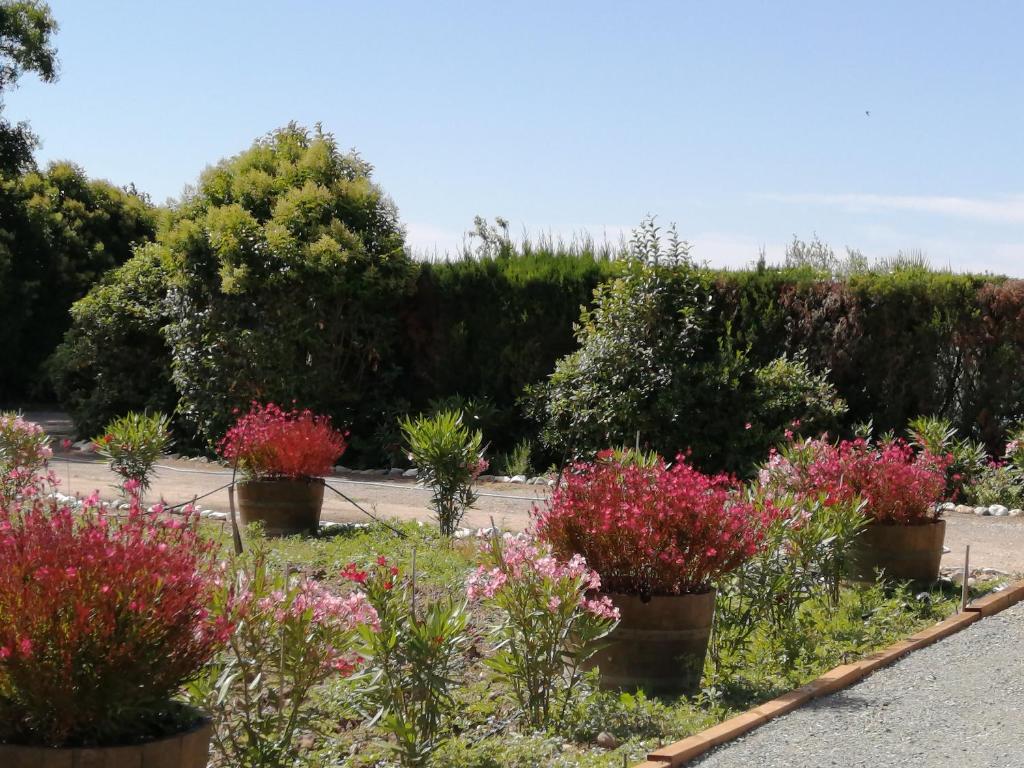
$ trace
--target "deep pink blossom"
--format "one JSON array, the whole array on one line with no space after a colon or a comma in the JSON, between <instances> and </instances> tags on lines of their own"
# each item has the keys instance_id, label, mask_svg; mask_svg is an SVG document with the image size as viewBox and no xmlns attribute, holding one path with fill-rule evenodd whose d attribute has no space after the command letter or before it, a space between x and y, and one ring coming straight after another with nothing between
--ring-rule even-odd
<instances>
[{"instance_id":1,"label":"deep pink blossom","mask_svg":"<svg viewBox=\"0 0 1024 768\"><path fill-rule=\"evenodd\" d=\"M580 554L599 577L605 592L635 594L676 594L702 589L718 577L734 569L756 553L775 510L742 500L737 482L725 475L706 475L691 467L681 455L671 467L660 461L654 466L617 463L612 453L603 452L596 463L575 464L544 509L534 509L537 533L551 543L557 556Z\"/></svg>"},{"instance_id":2,"label":"deep pink blossom","mask_svg":"<svg viewBox=\"0 0 1024 768\"><path fill-rule=\"evenodd\" d=\"M333 428L329 417L313 414L309 409L285 411L273 403L262 405L254 402L249 412L240 416L219 444L218 449L221 456L237 464L244 471L256 477L308 478L329 475L335 463L346 449L345 434Z\"/></svg>"}]
</instances>

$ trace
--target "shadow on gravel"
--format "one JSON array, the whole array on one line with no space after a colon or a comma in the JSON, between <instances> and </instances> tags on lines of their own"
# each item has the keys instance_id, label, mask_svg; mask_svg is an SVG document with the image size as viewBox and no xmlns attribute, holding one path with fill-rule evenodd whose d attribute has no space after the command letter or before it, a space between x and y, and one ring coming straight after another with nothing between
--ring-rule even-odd
<instances>
[{"instance_id":1,"label":"shadow on gravel","mask_svg":"<svg viewBox=\"0 0 1024 768\"><path fill-rule=\"evenodd\" d=\"M807 709L825 709L839 711L847 711L862 710L870 708L882 709L877 702L851 692L850 688L818 698L807 704Z\"/></svg>"}]
</instances>

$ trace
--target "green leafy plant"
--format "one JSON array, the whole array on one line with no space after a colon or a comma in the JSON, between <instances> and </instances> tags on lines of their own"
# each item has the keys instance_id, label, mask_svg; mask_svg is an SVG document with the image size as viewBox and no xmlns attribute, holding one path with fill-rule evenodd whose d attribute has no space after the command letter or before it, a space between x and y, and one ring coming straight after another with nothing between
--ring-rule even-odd
<instances>
[{"instance_id":1,"label":"green leafy plant","mask_svg":"<svg viewBox=\"0 0 1024 768\"><path fill-rule=\"evenodd\" d=\"M172 412L179 398L170 378L170 351L160 331L168 321L166 298L168 288L167 273L159 247L149 244L136 248L133 256L121 266L106 273L83 298L73 304L70 311L72 325L47 363L49 378L63 408L70 413L79 434L96 434L108 423L128 411Z\"/></svg>"},{"instance_id":2,"label":"green leafy plant","mask_svg":"<svg viewBox=\"0 0 1024 768\"><path fill-rule=\"evenodd\" d=\"M167 451L171 443L169 418L165 414L130 412L109 423L103 434L93 439L97 452L107 460L112 471L121 476L123 489L145 491L149 488L153 469L156 463Z\"/></svg>"},{"instance_id":3,"label":"green leafy plant","mask_svg":"<svg viewBox=\"0 0 1024 768\"><path fill-rule=\"evenodd\" d=\"M771 522L761 552L719 582L711 657L718 668L722 669L750 639L754 632L763 627L771 641L777 645L784 668L791 668L805 651L807 635L801 623L800 607L809 600L820 598L832 608L838 605L841 585L850 548L868 521L862 510L864 503L859 499L831 499L823 495L775 497L775 506L786 511Z\"/></svg>"},{"instance_id":4,"label":"green leafy plant","mask_svg":"<svg viewBox=\"0 0 1024 768\"><path fill-rule=\"evenodd\" d=\"M965 438L960 438L956 429L948 419L935 416L918 416L910 421L907 430L913 446L939 456L949 455L951 459L947 472L947 494L952 498L960 498L968 487L976 483L986 472L988 465L988 457L984 444Z\"/></svg>"},{"instance_id":5,"label":"green leafy plant","mask_svg":"<svg viewBox=\"0 0 1024 768\"><path fill-rule=\"evenodd\" d=\"M1024 471L1014 463L1007 463L992 461L972 484L965 489L965 495L971 503L986 506L997 504L1013 507L1024 507Z\"/></svg>"},{"instance_id":6,"label":"green leafy plant","mask_svg":"<svg viewBox=\"0 0 1024 768\"><path fill-rule=\"evenodd\" d=\"M419 470L418 479L430 487L432 492L431 507L438 520L442 535L453 535L466 510L474 505L477 498L471 484L488 466L481 449L482 432L472 431L464 425L462 414L452 411L441 411L432 416L420 416L414 420L406 417L401 426L411 460Z\"/></svg>"},{"instance_id":7,"label":"green leafy plant","mask_svg":"<svg viewBox=\"0 0 1024 768\"><path fill-rule=\"evenodd\" d=\"M357 591L340 598L309 578L291 579L285 571L273 570L265 544L257 543L242 560L235 560L223 578L213 611L232 627L227 651L206 667L203 676L188 686L191 701L214 715L214 742L225 766L233 768L283 768L294 765L299 754L298 733L314 727L311 694L331 677L351 675L363 661L355 651L360 629L373 634L378 626L376 613L363 593Z\"/></svg>"},{"instance_id":8,"label":"green leafy plant","mask_svg":"<svg viewBox=\"0 0 1024 768\"><path fill-rule=\"evenodd\" d=\"M581 691L581 667L599 648L598 643L615 628L619 615L609 598L588 598L587 594L600 588L601 579L578 554L563 562L554 557L549 546L522 535L490 536L483 550L483 562L470 579L467 590L470 600L483 600L500 609L501 619L491 628L497 651L485 663L510 684L521 711L533 727L545 727L555 718L561 719Z\"/></svg>"},{"instance_id":9,"label":"green leafy plant","mask_svg":"<svg viewBox=\"0 0 1024 768\"><path fill-rule=\"evenodd\" d=\"M503 474L508 476L527 475L531 472L531 443L528 439L524 439L516 444L507 454L501 454L497 460Z\"/></svg>"},{"instance_id":10,"label":"green leafy plant","mask_svg":"<svg viewBox=\"0 0 1024 768\"><path fill-rule=\"evenodd\" d=\"M360 707L395 738L393 747L403 766L415 767L424 766L441 741L454 705L452 690L455 684L455 673L469 640L465 605L450 597L417 601L416 586L384 558L380 556L368 570L359 570L354 563L347 566L342 575L363 587L379 619L379 627L374 631L362 629L363 653L372 660L359 695Z\"/></svg>"}]
</instances>

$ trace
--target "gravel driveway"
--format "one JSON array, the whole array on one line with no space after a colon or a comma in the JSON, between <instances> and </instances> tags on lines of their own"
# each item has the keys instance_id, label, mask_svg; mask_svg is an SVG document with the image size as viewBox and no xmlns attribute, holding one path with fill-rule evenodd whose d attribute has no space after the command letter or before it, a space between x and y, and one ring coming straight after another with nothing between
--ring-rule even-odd
<instances>
[{"instance_id":1,"label":"gravel driveway","mask_svg":"<svg viewBox=\"0 0 1024 768\"><path fill-rule=\"evenodd\" d=\"M690 764L704 768L816 768L830 766L849 768L946 768L1024 768L1024 742L1020 734L1024 704L1024 602L918 652L847 689L807 705Z\"/></svg>"}]
</instances>

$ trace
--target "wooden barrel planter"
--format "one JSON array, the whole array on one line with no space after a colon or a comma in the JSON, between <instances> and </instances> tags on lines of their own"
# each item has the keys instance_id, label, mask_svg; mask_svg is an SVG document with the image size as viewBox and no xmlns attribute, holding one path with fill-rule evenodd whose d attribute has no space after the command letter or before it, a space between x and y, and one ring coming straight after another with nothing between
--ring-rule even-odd
<instances>
[{"instance_id":1,"label":"wooden barrel planter","mask_svg":"<svg viewBox=\"0 0 1024 768\"><path fill-rule=\"evenodd\" d=\"M256 522L261 523L265 534L272 537L314 533L318 530L324 492L324 480L319 478L292 480L248 480L238 482L236 488L241 524L246 525Z\"/></svg>"},{"instance_id":2,"label":"wooden barrel planter","mask_svg":"<svg viewBox=\"0 0 1024 768\"><path fill-rule=\"evenodd\" d=\"M882 571L885 578L901 581L911 581L919 585L929 585L937 581L947 521L940 519L919 525L907 525L872 523L865 528L851 549L848 570L850 577L856 581L875 581L878 571Z\"/></svg>"},{"instance_id":3,"label":"wooden barrel planter","mask_svg":"<svg viewBox=\"0 0 1024 768\"><path fill-rule=\"evenodd\" d=\"M592 657L587 666L600 668L601 687L608 689L629 691L641 689L648 693L671 694L692 694L698 691L712 627L716 593L713 589L706 592L673 596L655 596L645 600L639 596L615 594L609 595L621 614L620 623L607 639L608 644Z\"/></svg>"},{"instance_id":4,"label":"wooden barrel planter","mask_svg":"<svg viewBox=\"0 0 1024 768\"><path fill-rule=\"evenodd\" d=\"M205 720L191 730L170 737L135 745L108 747L76 747L62 748L0 744L0 765L4 768L207 768L212 728L209 720Z\"/></svg>"}]
</instances>

